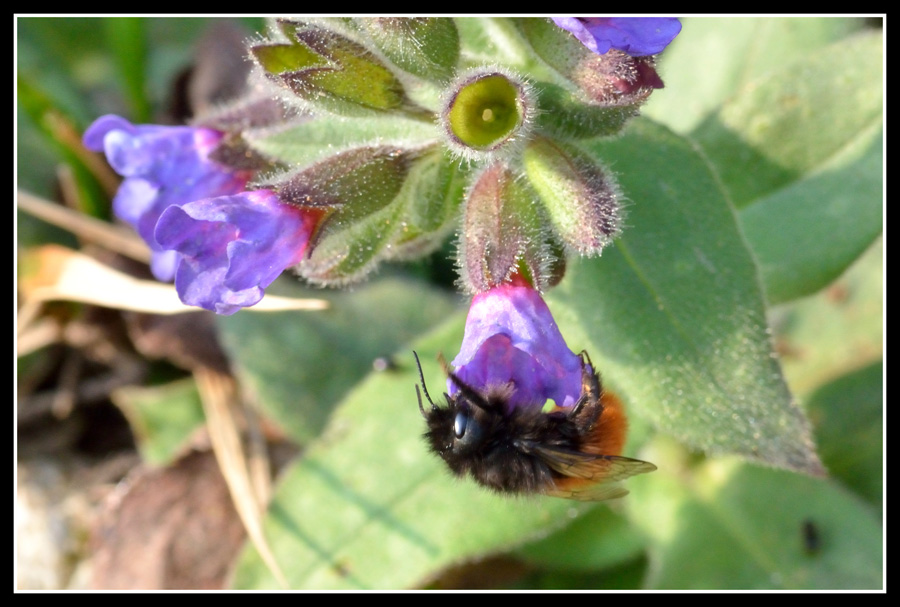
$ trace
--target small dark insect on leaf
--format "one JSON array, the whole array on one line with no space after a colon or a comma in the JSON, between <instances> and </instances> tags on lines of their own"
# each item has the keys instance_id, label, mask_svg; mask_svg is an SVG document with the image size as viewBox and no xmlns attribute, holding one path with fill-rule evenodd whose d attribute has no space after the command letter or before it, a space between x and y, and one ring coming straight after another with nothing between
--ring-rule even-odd
<instances>
[{"instance_id":1,"label":"small dark insect on leaf","mask_svg":"<svg viewBox=\"0 0 900 607\"><path fill-rule=\"evenodd\" d=\"M442 458L455 475L471 477L483 486L504 494L543 494L583 501L597 501L624 496L628 491L617 482L635 475L655 470L656 466L648 462L619 456L624 445L627 423L620 400L613 394L604 390L586 352L582 352L582 395L573 407L543 411L543 402L531 407L508 408L506 404L512 386L493 386L482 392L468 385L450 370L444 360L440 359L446 373L459 390L453 397L445 393L446 407L438 407L428 393L418 356L414 351L423 391L416 385L419 408L428 425L425 437L432 451ZM427 411L423 406L422 391L431 406Z\"/></svg>"},{"instance_id":2,"label":"small dark insect on leaf","mask_svg":"<svg viewBox=\"0 0 900 607\"><path fill-rule=\"evenodd\" d=\"M806 553L811 556L817 554L821 551L821 534L819 528L811 519L808 518L803 521L802 528L803 545Z\"/></svg>"}]
</instances>

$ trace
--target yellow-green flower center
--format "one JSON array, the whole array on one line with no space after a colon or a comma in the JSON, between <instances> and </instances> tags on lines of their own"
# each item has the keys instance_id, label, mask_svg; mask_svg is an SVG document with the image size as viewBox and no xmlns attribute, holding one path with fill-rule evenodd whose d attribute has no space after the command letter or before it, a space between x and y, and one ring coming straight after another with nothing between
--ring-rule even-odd
<instances>
[{"instance_id":1,"label":"yellow-green flower center","mask_svg":"<svg viewBox=\"0 0 900 607\"><path fill-rule=\"evenodd\" d=\"M498 74L490 74L478 78L462 86L451 103L446 118L448 130L464 145L479 150L493 149L511 137L523 121L523 112L520 87L505 76Z\"/></svg>"}]
</instances>

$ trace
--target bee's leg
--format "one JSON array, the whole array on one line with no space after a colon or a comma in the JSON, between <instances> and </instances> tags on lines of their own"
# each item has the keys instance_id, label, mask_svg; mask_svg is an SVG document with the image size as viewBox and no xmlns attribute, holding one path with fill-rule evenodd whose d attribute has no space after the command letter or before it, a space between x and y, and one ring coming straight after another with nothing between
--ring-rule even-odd
<instances>
[{"instance_id":1,"label":"bee's leg","mask_svg":"<svg viewBox=\"0 0 900 607\"><path fill-rule=\"evenodd\" d=\"M587 395L589 402L599 401L602 393L602 389L599 376L587 352L583 349L580 354L582 358L582 396Z\"/></svg>"},{"instance_id":2,"label":"bee's leg","mask_svg":"<svg viewBox=\"0 0 900 607\"><path fill-rule=\"evenodd\" d=\"M580 353L582 360L582 384L581 395L568 417L579 424L586 431L590 430L598 420L603 410L601 402L602 389L599 377L586 351ZM577 419L586 415L587 419Z\"/></svg>"}]
</instances>

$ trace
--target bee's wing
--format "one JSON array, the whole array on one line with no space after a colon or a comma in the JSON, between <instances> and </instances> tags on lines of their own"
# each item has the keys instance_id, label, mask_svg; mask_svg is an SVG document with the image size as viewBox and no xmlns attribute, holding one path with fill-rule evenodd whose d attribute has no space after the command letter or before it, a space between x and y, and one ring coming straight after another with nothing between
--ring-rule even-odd
<instances>
[{"instance_id":1,"label":"bee's wing","mask_svg":"<svg viewBox=\"0 0 900 607\"><path fill-rule=\"evenodd\" d=\"M597 483L583 482L578 485L570 485L565 488L556 487L546 491L546 495L568 499L583 501L601 501L623 497L630 492L623 487L621 483L609 483L603 482Z\"/></svg>"},{"instance_id":2,"label":"bee's wing","mask_svg":"<svg viewBox=\"0 0 900 607\"><path fill-rule=\"evenodd\" d=\"M557 481L556 486L546 493L555 496L585 501L599 501L623 496L629 492L617 482L638 474L650 472L657 469L654 464L640 460L616 456L591 454L554 447L533 446L534 453L551 468L566 477Z\"/></svg>"}]
</instances>

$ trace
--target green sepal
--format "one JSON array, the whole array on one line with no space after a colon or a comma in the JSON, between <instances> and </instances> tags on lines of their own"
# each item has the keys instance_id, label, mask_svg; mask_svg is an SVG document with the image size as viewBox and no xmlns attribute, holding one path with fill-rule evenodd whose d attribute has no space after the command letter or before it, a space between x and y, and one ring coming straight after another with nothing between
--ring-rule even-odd
<instances>
[{"instance_id":1,"label":"green sepal","mask_svg":"<svg viewBox=\"0 0 900 607\"><path fill-rule=\"evenodd\" d=\"M336 119L332 116L325 115L312 119L300 120L295 124L284 126L277 130L269 129L245 131L244 137L257 152L294 166L304 166L321 161L344 150L402 142L407 146L421 147L436 142L439 134L435 126L397 114L382 114L363 119Z\"/></svg>"},{"instance_id":2,"label":"green sepal","mask_svg":"<svg viewBox=\"0 0 900 607\"><path fill-rule=\"evenodd\" d=\"M390 203L399 191L406 177L411 159L422 152L405 150L397 146L372 146L353 149L332 156L268 185L275 189L283 202L300 207L335 209L340 221L351 222L357 218L367 216Z\"/></svg>"},{"instance_id":3,"label":"green sepal","mask_svg":"<svg viewBox=\"0 0 900 607\"><path fill-rule=\"evenodd\" d=\"M470 173L468 165L456 162L443 150L435 149L415 161L395 202L403 207L402 227L395 238L387 255L393 259L407 259L424 255L440 246L445 236L457 223L458 211L464 197L467 180Z\"/></svg>"},{"instance_id":4,"label":"green sepal","mask_svg":"<svg viewBox=\"0 0 900 607\"><path fill-rule=\"evenodd\" d=\"M598 165L591 156L573 146L538 137L525 148L523 162L527 176L542 201L555 228L568 248L583 255L598 255L621 231L622 213L617 186L609 171Z\"/></svg>"},{"instance_id":5,"label":"green sepal","mask_svg":"<svg viewBox=\"0 0 900 607\"><path fill-rule=\"evenodd\" d=\"M539 110L537 114L536 129L551 135L579 139L614 135L620 132L629 120L639 114L640 101L636 101L615 105L597 105L585 103L576 95L562 87L549 83L536 83L537 98Z\"/></svg>"},{"instance_id":6,"label":"green sepal","mask_svg":"<svg viewBox=\"0 0 900 607\"><path fill-rule=\"evenodd\" d=\"M463 226L459 249L460 287L471 293L483 292L508 280L517 273L525 277L538 289L546 285L550 253L543 227L544 221L541 207L534 202L537 197L524 180L511 171L505 164L497 162L486 168L475 180L468 192L464 207Z\"/></svg>"},{"instance_id":7,"label":"green sepal","mask_svg":"<svg viewBox=\"0 0 900 607\"><path fill-rule=\"evenodd\" d=\"M379 261L385 257L385 249L391 239L400 227L399 215L402 209L397 205L391 204L374 211L369 215L350 221L342 220L336 213L324 221L322 237L318 238L308 258L302 261L297 269L300 274L312 283L326 286L337 286L359 281L374 269Z\"/></svg>"},{"instance_id":8,"label":"green sepal","mask_svg":"<svg viewBox=\"0 0 900 607\"><path fill-rule=\"evenodd\" d=\"M275 186L280 198L288 204L321 209L328 212L311 244L311 255L297 268L302 276L317 284L341 284L358 280L374 268L374 264L385 256L385 246L400 227L399 217L403 209L402 205L392 204L401 190L413 164L426 151L422 149L405 150L395 146L375 146L360 148L337 154L291 176Z\"/></svg>"},{"instance_id":9,"label":"green sepal","mask_svg":"<svg viewBox=\"0 0 900 607\"><path fill-rule=\"evenodd\" d=\"M445 82L453 78L460 54L459 34L453 18L417 18L395 17L393 18L364 18L359 21L378 49L398 67L407 72L424 79L437 82Z\"/></svg>"},{"instance_id":10,"label":"green sepal","mask_svg":"<svg viewBox=\"0 0 900 607\"><path fill-rule=\"evenodd\" d=\"M267 42L251 45L251 53L268 77L315 107L333 113L352 116L362 116L377 112L411 109L402 85L394 73L371 51L361 44L338 33L306 22L282 20L278 23L288 42Z\"/></svg>"}]
</instances>

